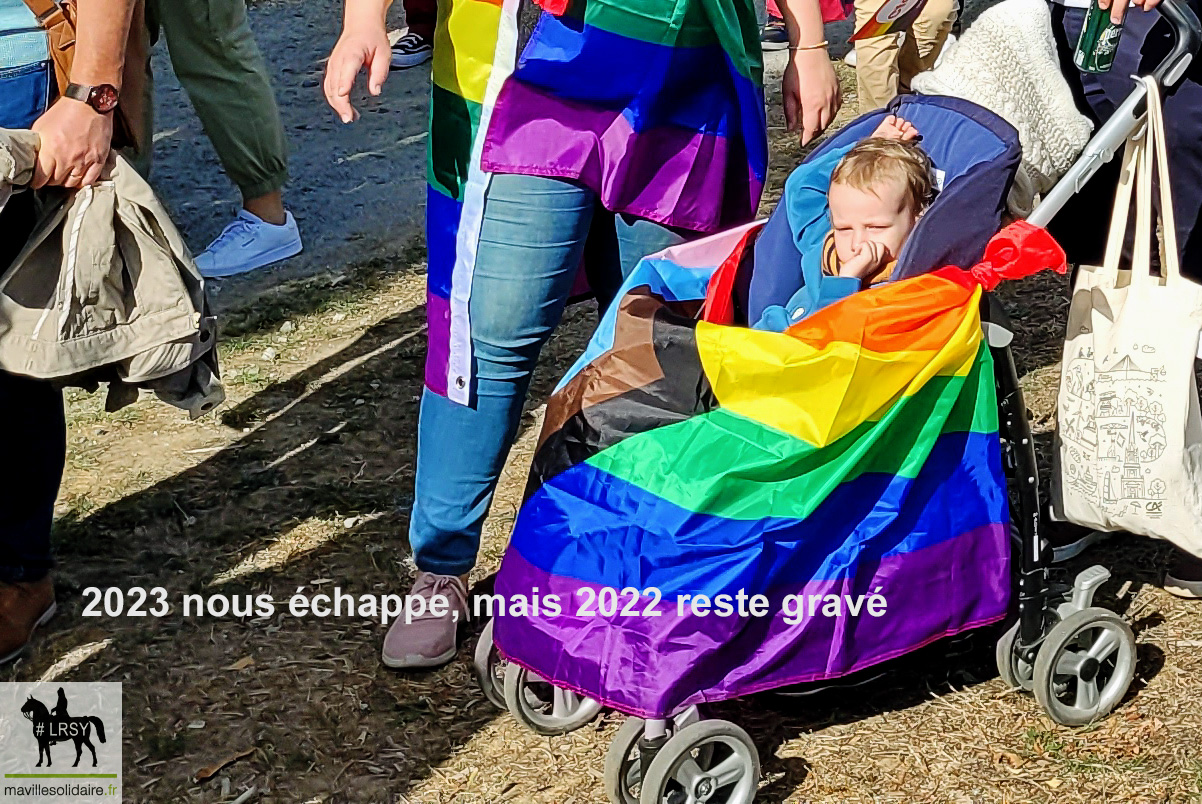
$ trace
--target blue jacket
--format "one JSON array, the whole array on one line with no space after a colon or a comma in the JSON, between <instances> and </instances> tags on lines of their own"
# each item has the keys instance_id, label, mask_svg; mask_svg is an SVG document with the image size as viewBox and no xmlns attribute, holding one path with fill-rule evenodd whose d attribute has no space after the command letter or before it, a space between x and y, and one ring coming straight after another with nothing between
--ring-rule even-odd
<instances>
[{"instance_id":1,"label":"blue jacket","mask_svg":"<svg viewBox=\"0 0 1202 804\"><path fill-rule=\"evenodd\" d=\"M824 239L831 229L827 200L830 176L838 162L855 143L850 143L845 147L832 149L809 163L810 169L794 171L787 180L782 197L754 246L754 265L749 292L749 309L755 329L781 331L819 309L859 291L862 285L859 279L826 275L822 269L822 248Z\"/></svg>"},{"instance_id":2,"label":"blue jacket","mask_svg":"<svg viewBox=\"0 0 1202 804\"><path fill-rule=\"evenodd\" d=\"M792 325L815 312L860 290L863 284L858 278L834 276L823 272L820 267L815 272L804 260L801 267L803 276L801 285L784 305L772 304L765 307L761 316L753 325L753 329L782 332Z\"/></svg>"}]
</instances>

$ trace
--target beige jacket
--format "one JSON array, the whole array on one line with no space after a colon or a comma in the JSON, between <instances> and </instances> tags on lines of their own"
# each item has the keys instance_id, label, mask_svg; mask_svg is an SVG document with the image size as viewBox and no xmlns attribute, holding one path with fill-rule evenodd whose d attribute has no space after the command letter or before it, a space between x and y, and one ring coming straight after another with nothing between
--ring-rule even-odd
<instances>
[{"instance_id":1,"label":"beige jacket","mask_svg":"<svg viewBox=\"0 0 1202 804\"><path fill-rule=\"evenodd\" d=\"M164 401L189 411L194 419L225 400L216 357L216 320L209 310L203 280L173 222L147 183L119 156L109 176L96 185L76 192L49 189L37 192L38 222L20 255L0 276L0 370L94 390L101 381L110 383L105 407L112 412L136 400L139 386L151 389ZM0 129L0 208L12 192L30 182L38 139L32 132Z\"/></svg>"}]
</instances>

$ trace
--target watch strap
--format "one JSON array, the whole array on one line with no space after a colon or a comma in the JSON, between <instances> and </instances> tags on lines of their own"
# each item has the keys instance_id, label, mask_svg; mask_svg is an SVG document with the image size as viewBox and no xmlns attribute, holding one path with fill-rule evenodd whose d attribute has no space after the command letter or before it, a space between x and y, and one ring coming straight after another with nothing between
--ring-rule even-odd
<instances>
[{"instance_id":1,"label":"watch strap","mask_svg":"<svg viewBox=\"0 0 1202 804\"><path fill-rule=\"evenodd\" d=\"M73 83L69 83L63 93L64 97L86 103L89 103L94 87L90 86Z\"/></svg>"}]
</instances>

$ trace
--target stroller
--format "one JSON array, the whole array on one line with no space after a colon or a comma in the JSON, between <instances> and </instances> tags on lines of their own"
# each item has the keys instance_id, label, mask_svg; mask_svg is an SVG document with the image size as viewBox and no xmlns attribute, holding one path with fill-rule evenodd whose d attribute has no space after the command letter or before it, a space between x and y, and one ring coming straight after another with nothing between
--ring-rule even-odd
<instances>
[{"instance_id":1,"label":"stroller","mask_svg":"<svg viewBox=\"0 0 1202 804\"><path fill-rule=\"evenodd\" d=\"M627 280L586 351L552 398L523 510L496 584L501 598L525 595L523 612L490 620L476 650L477 669L485 694L539 734L566 733L587 723L606 705L630 714L607 753L604 778L609 799L620 804L686 801L750 802L760 777L757 750L745 731L731 722L702 718L699 706L764 690L829 682L914 650L937 639L1013 619L995 648L999 675L1010 687L1032 692L1050 717L1063 725L1084 725L1107 715L1125 695L1135 670L1135 637L1122 618L1092 602L1110 572L1098 565L1080 572L1070 586L1051 582L1051 550L1041 534L1038 466L1010 344L1012 330L995 298L983 292L971 298L980 311L957 308L974 325L983 357L971 367L961 354L949 357L947 376L976 377L975 370L988 367L983 384L940 409L948 422L963 399L996 404L971 427L984 451L970 462L969 436L938 479L948 484L971 464L990 467L943 499L932 490L930 511L942 501L949 519L971 509L976 519L942 523L955 532L977 534L963 551L917 571L948 579L940 616L883 630L864 617L787 632L773 629L774 617L731 617L714 631L659 608L658 591L705 588L704 579L719 578L721 587L772 590L784 567L807 562L806 580L818 579L826 568L858 558L868 566L868 584L882 578L891 559L917 554L929 521L864 555L849 557L839 538L806 542L814 560L767 538L754 563L726 560L719 526L694 507L630 500L638 489L608 487L601 473L579 480L579 497L565 497L552 509L537 492L563 476L641 434L678 426L731 401L763 377L728 369L721 356L761 358L768 340L726 338L705 326L711 349L701 348L703 321L747 320L750 244L763 225L754 224L650 257ZM920 284L934 266L976 264L997 229L1020 151L1014 129L997 116L968 102L938 97L904 97L836 133L797 169L791 182L869 134L886 114L900 114L925 133L923 144L942 176L943 189L898 256L894 285L947 290ZM1138 82L1135 91L1093 138L1078 161L1029 218L1043 226L1142 125L1144 89ZM1153 75L1165 87L1178 82L1202 40L1198 20L1176 0L1159 6L1177 33L1176 49ZM654 518L695 534L693 565L642 537ZM695 493L700 474L674 480L650 476L639 481L679 500ZM652 473L705 442L694 432L665 445ZM584 602L601 616L556 629L562 610ZM671 661L623 649L652 635ZM739 502L718 490L706 500L737 520ZM612 535L605 551L587 549L601 532ZM596 578L655 579L656 583L599 583ZM739 458L731 453L711 462L719 473ZM681 647L704 651L704 661L686 662ZM857 576L839 589L867 595ZM625 521L608 513L632 511L648 518ZM561 603L538 612L539 600L558 595ZM854 494L837 500L854 515ZM568 564L589 583L570 582ZM758 434L743 434L745 442L761 448ZM626 658L597 663L598 652ZM618 362L604 363L605 354L621 352ZM589 415L606 404L605 416Z\"/></svg>"}]
</instances>

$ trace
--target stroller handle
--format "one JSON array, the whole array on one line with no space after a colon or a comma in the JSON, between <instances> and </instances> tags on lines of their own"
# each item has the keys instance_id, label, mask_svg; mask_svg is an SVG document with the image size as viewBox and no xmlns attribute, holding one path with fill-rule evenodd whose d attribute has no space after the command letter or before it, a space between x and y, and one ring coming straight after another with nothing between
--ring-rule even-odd
<instances>
[{"instance_id":1,"label":"stroller handle","mask_svg":"<svg viewBox=\"0 0 1202 804\"><path fill-rule=\"evenodd\" d=\"M1079 157L1060 180L1041 200L1027 220L1034 225L1046 227L1069 200L1081 191L1098 170L1120 152L1128 139L1139 132L1145 123L1147 87L1142 81L1136 81L1133 90L1091 139ZM1162 89L1170 88L1181 80L1202 45L1202 27L1197 16L1184 0L1162 0L1156 8L1173 29L1176 42L1169 54L1151 74Z\"/></svg>"},{"instance_id":2,"label":"stroller handle","mask_svg":"<svg viewBox=\"0 0 1202 804\"><path fill-rule=\"evenodd\" d=\"M1168 88L1176 84L1182 77L1197 53L1202 42L1202 25L1193 10L1182 0L1163 0L1156 8L1174 29L1175 43L1171 52L1151 74L1162 88Z\"/></svg>"}]
</instances>

